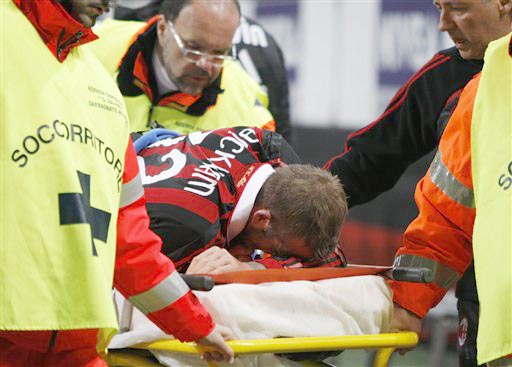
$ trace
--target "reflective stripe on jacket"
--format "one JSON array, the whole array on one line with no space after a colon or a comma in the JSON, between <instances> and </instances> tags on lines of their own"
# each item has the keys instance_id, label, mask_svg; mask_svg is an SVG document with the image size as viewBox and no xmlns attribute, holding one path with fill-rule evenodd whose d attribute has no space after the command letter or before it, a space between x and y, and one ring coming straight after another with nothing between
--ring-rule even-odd
<instances>
[{"instance_id":1,"label":"reflective stripe on jacket","mask_svg":"<svg viewBox=\"0 0 512 367\"><path fill-rule=\"evenodd\" d=\"M398 250L395 259L395 266L412 267L425 267L435 271L435 281L431 284L422 285L402 282L391 282L396 303L422 317L439 302L446 292L463 273L472 260L471 244L475 212L473 201L473 186L471 176L471 148L470 144L472 104L479 80L478 76L466 87L440 141L439 150L426 175L417 185L415 196L420 215L408 226L403 238L404 247Z\"/></svg>"},{"instance_id":2,"label":"reflective stripe on jacket","mask_svg":"<svg viewBox=\"0 0 512 367\"><path fill-rule=\"evenodd\" d=\"M404 236L404 246L398 250L394 264L402 266L420 266L432 269L435 274L435 282L425 285L409 283L391 282L395 302L422 317L439 302L453 282L465 271L474 254L477 285L481 306L477 348L479 364L494 360L512 352L512 215L511 193L512 177L512 112L511 108L512 62L509 56L510 35L488 45L483 73L468 84L440 142L439 151L428 173L417 186L416 199L420 213L408 228Z\"/></svg>"}]
</instances>

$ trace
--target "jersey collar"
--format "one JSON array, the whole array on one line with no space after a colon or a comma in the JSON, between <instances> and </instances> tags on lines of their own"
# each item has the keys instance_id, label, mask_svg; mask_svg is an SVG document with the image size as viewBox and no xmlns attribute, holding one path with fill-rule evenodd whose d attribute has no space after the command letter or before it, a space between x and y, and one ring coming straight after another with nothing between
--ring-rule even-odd
<instances>
[{"instance_id":1,"label":"jersey collar","mask_svg":"<svg viewBox=\"0 0 512 367\"><path fill-rule=\"evenodd\" d=\"M268 177L275 172L274 168L268 163L259 163L248 166L247 169L233 176L237 193L238 200L237 201L227 226L227 239L228 243L239 234L241 233L246 226L255 203L257 196Z\"/></svg>"}]
</instances>

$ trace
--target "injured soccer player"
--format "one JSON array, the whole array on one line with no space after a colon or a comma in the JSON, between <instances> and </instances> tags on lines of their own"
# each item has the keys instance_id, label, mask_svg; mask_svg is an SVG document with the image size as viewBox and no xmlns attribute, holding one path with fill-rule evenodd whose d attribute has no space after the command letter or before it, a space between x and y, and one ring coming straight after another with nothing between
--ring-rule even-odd
<instances>
[{"instance_id":1,"label":"injured soccer player","mask_svg":"<svg viewBox=\"0 0 512 367\"><path fill-rule=\"evenodd\" d=\"M186 136L174 136L168 131L152 130L134 142L138 151L140 170L152 228L163 240L163 252L174 261L180 272L212 274L261 268L340 267L346 265L338 241L340 229L347 212L346 197L339 181L321 169L301 164L292 149L278 134L256 128L237 127L190 134ZM393 306L391 293L384 279L378 276L360 276L316 281L273 282L261 284L233 284L217 285L209 292L195 292L217 323L230 328L238 340L287 337L330 336L376 334L388 331ZM120 317L121 333L113 339L110 349L130 347L138 343L170 338L158 330L150 320L138 311L125 307L129 303L117 294L116 299ZM288 367L295 364L285 358L267 353L236 357L235 366ZM197 367L204 365L198 356L154 350L153 354L164 366ZM269 255L259 259L253 259L254 249L262 250Z\"/></svg>"},{"instance_id":2,"label":"injured soccer player","mask_svg":"<svg viewBox=\"0 0 512 367\"><path fill-rule=\"evenodd\" d=\"M196 133L176 137L161 131L150 131L135 142L152 230L163 239L163 252L172 259L180 272L208 274L268 268L327 267L340 267L345 265L339 242L340 229L347 212L347 201L341 184L331 174L313 166L300 164L297 155L279 134L257 128L237 127ZM253 255L258 248L268 255L258 260Z\"/></svg>"}]
</instances>

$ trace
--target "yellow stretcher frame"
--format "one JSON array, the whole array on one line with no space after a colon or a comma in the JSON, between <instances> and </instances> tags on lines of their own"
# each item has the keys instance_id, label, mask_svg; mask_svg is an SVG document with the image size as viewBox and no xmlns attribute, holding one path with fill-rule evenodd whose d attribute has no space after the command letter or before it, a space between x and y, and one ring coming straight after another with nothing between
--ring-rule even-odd
<instances>
[{"instance_id":1,"label":"yellow stretcher frame","mask_svg":"<svg viewBox=\"0 0 512 367\"><path fill-rule=\"evenodd\" d=\"M267 353L294 353L333 351L339 351L347 349L378 349L373 362L373 367L386 367L392 354L396 349L405 348L412 348L418 344L418 335L413 332L398 332L400 333L374 334L347 336L309 337L265 339L253 340L232 340L226 342L233 350L236 355ZM212 348L200 346L195 343L182 343L177 340L161 340L149 343L140 343L129 348L148 351L156 350L190 354L199 354L203 351ZM133 367L156 367L161 365L146 360L130 351L115 350L106 355L107 362L112 366ZM417 269L413 274L409 268L408 272L396 273L402 277L408 274L409 278L401 280L412 281L429 282L425 269ZM363 271L367 276L368 268L360 265L359 269L344 268L320 269L286 269L288 274L294 270L301 270L303 275L308 271ZM315 367L324 366L327 364L320 362L302 361L303 367ZM390 270L390 267L371 267L371 271L376 271L380 273L384 270ZM215 363L205 362L208 367L217 367ZM250 280L254 280L255 271L250 271ZM237 280L240 274L249 272L238 272ZM227 274L220 274L215 276L224 276ZM273 271L267 269L266 272Z\"/></svg>"},{"instance_id":2,"label":"yellow stretcher frame","mask_svg":"<svg viewBox=\"0 0 512 367\"><path fill-rule=\"evenodd\" d=\"M237 355L264 353L282 353L305 352L334 351L348 349L378 349L376 356L373 363L373 367L386 367L394 350L400 348L407 348L414 347L418 342L418 335L413 332L402 332L398 333L376 334L366 335L344 336L316 337L283 338L252 340L236 340L228 341L227 343ZM137 349L167 351L191 354L198 354L205 347L201 347L194 343L182 343L177 340L162 340L154 342L137 344L131 348ZM216 367L215 363L207 363L207 367ZM145 366L156 366L153 364L146 364ZM141 361L137 366L143 366ZM309 364L309 366L314 366L314 364Z\"/></svg>"}]
</instances>

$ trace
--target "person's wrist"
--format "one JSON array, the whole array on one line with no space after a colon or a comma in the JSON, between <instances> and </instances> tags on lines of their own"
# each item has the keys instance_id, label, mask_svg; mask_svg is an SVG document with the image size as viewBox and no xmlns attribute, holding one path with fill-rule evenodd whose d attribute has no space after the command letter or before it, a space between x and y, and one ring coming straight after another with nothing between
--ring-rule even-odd
<instances>
[{"instance_id":1,"label":"person's wrist","mask_svg":"<svg viewBox=\"0 0 512 367\"><path fill-rule=\"evenodd\" d=\"M398 309L404 313L411 317L415 317L421 319L422 319L422 317L418 315L413 311L407 308L407 307L400 304L395 301L394 300L394 304L395 310Z\"/></svg>"}]
</instances>

